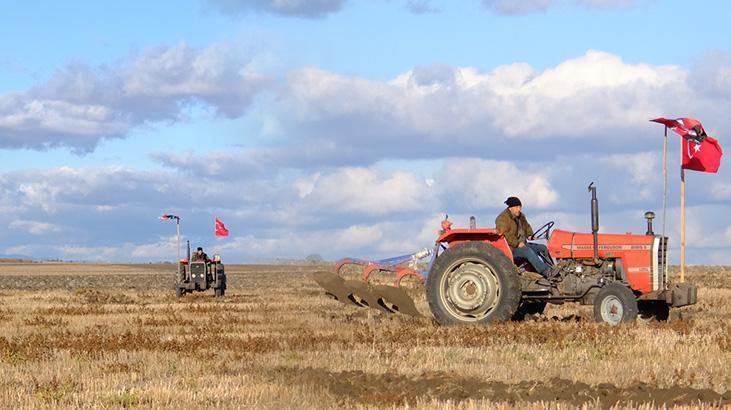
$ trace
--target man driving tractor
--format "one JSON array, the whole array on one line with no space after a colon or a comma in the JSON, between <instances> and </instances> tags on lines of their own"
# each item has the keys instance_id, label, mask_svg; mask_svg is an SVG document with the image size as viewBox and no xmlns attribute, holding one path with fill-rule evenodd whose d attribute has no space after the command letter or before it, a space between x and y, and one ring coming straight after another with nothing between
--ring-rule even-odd
<instances>
[{"instance_id":1,"label":"man driving tractor","mask_svg":"<svg viewBox=\"0 0 731 410\"><path fill-rule=\"evenodd\" d=\"M205 262L209 264L210 260L206 253L204 252L202 247L198 247L196 253L193 254L191 260L192 258L192 262Z\"/></svg>"},{"instance_id":2,"label":"man driving tractor","mask_svg":"<svg viewBox=\"0 0 731 410\"><path fill-rule=\"evenodd\" d=\"M546 257L548 250L546 246L541 244L529 242L527 241L533 239L533 229L522 212L522 204L519 198L512 196L505 201L507 207L504 211L500 213L496 219L496 226L498 233L504 236L513 253L513 257L526 259L543 277L549 277L551 265L546 261L551 259Z\"/></svg>"}]
</instances>

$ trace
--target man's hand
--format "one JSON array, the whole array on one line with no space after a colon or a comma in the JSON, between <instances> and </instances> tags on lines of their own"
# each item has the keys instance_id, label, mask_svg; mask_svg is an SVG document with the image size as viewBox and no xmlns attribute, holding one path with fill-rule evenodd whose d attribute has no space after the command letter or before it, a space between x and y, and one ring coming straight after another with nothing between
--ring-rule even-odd
<instances>
[{"instance_id":1,"label":"man's hand","mask_svg":"<svg viewBox=\"0 0 731 410\"><path fill-rule=\"evenodd\" d=\"M518 245L518 248L522 248L526 246L524 242L520 242Z\"/></svg>"}]
</instances>

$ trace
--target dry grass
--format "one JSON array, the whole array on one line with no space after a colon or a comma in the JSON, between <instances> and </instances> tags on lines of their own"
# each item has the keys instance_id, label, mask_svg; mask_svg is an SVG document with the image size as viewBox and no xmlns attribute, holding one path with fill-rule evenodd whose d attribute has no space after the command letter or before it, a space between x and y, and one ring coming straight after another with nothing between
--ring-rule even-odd
<instances>
[{"instance_id":1,"label":"dry grass","mask_svg":"<svg viewBox=\"0 0 731 410\"><path fill-rule=\"evenodd\" d=\"M371 408L396 407L462 409L522 407L526 408L689 407L728 406L731 401L731 281L725 267L690 267L687 278L703 283L697 305L674 311L668 323L641 323L613 328L591 322L590 308L575 305L551 306L540 320L483 327L439 327L429 319L416 319L347 306L326 298L308 277L311 266L229 266L229 288L226 298L214 299L211 291L176 300L171 289L172 272L167 265L0 265L0 401L16 408ZM416 302L423 313L427 311L423 297ZM413 293L419 295L423 290L416 284Z\"/></svg>"}]
</instances>

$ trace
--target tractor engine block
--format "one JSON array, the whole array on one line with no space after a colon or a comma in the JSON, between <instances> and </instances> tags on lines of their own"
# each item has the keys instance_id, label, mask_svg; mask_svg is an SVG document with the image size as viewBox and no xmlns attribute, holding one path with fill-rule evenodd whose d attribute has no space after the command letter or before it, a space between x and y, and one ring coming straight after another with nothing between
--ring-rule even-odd
<instances>
[{"instance_id":1,"label":"tractor engine block","mask_svg":"<svg viewBox=\"0 0 731 410\"><path fill-rule=\"evenodd\" d=\"M614 280L617 276L616 267L614 262L610 260L600 260L597 264L592 260L563 259L557 261L556 266L559 270L559 275L555 279L557 286L562 294L575 297L584 296L589 296L588 303L595 292L591 292L592 288L597 286L604 280Z\"/></svg>"}]
</instances>

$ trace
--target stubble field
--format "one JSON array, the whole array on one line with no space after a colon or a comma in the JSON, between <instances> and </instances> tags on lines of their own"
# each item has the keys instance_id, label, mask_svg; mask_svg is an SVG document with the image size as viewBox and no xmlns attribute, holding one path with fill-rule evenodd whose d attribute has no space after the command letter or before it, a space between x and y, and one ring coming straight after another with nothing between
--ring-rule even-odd
<instances>
[{"instance_id":1,"label":"stubble field","mask_svg":"<svg viewBox=\"0 0 731 410\"><path fill-rule=\"evenodd\" d=\"M212 290L176 300L172 289L173 265L0 264L0 404L15 408L277 408L385 408L396 407L462 409L523 407L527 408L690 407L731 406L731 267L690 267L686 278L701 285L698 304L674 311L666 323L639 323L613 328L592 322L590 308L576 305L549 306L545 315L534 320L483 327L440 327L427 318L420 319L346 306L326 297L308 275L327 266L227 266L228 288L226 298L214 299ZM421 285L412 284L420 311L428 313Z\"/></svg>"}]
</instances>

